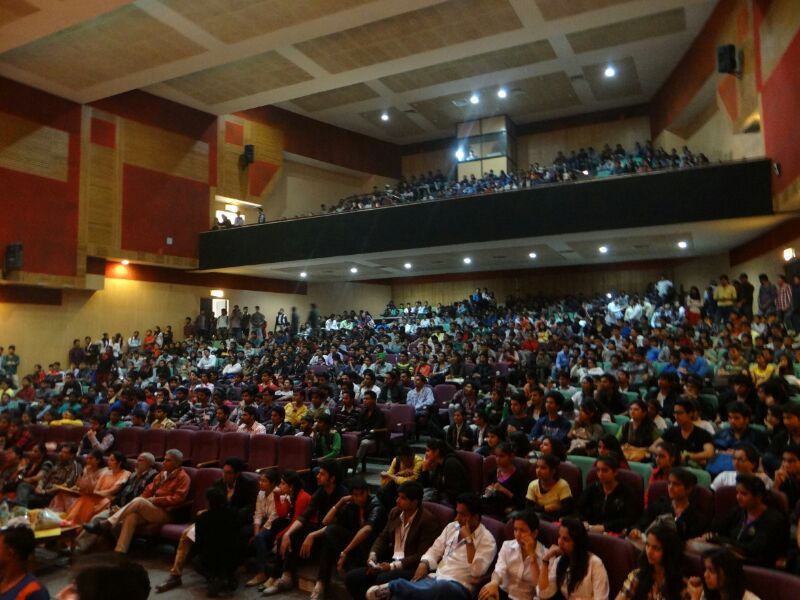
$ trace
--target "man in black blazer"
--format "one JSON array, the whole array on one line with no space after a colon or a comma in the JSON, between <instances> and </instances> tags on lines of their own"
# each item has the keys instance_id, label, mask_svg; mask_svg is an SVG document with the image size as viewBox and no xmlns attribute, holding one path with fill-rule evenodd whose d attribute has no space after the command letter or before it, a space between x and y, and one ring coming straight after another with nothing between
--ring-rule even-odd
<instances>
[{"instance_id":1,"label":"man in black blazer","mask_svg":"<svg viewBox=\"0 0 800 600\"><path fill-rule=\"evenodd\" d=\"M345 578L347 588L354 599L364 598L367 590L372 586L386 583L395 579L409 579L413 576L422 555L430 547L441 532L442 528L437 518L422 506L423 488L412 480L399 485L396 505L390 512L387 524L376 539L370 550L367 566L348 571Z\"/></svg>"}]
</instances>

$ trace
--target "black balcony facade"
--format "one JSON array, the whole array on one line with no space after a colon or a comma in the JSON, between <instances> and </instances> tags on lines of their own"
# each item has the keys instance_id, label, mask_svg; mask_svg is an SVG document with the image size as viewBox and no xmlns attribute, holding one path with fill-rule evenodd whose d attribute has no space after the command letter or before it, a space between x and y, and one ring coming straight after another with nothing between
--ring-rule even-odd
<instances>
[{"instance_id":1,"label":"black balcony facade","mask_svg":"<svg viewBox=\"0 0 800 600\"><path fill-rule=\"evenodd\" d=\"M601 230L632 228L773 214L771 191L771 163L767 160L754 160L689 169L540 186L531 189L408 204L399 206L283 221L204 233L200 235L200 269L205 270L420 248Z\"/></svg>"}]
</instances>

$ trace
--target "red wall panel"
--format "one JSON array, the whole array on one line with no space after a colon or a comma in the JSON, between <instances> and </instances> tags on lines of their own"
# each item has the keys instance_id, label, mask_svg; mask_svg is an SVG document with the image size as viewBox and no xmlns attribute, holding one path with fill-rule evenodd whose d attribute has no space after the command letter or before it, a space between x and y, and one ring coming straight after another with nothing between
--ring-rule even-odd
<instances>
[{"instance_id":1,"label":"red wall panel","mask_svg":"<svg viewBox=\"0 0 800 600\"><path fill-rule=\"evenodd\" d=\"M71 133L80 134L81 122L81 108L79 104L58 97L19 83L0 77L0 112L4 112L41 124L67 131Z\"/></svg>"},{"instance_id":2,"label":"red wall panel","mask_svg":"<svg viewBox=\"0 0 800 600\"><path fill-rule=\"evenodd\" d=\"M198 233L209 228L209 186L206 184L129 165L123 165L123 194L121 246L125 250L145 252L192 258L196 258L198 250ZM166 237L173 237L173 245L167 245Z\"/></svg>"},{"instance_id":3,"label":"red wall panel","mask_svg":"<svg viewBox=\"0 0 800 600\"><path fill-rule=\"evenodd\" d=\"M225 142L232 145L243 146L244 142L244 126L230 121L225 121Z\"/></svg>"},{"instance_id":4,"label":"red wall panel","mask_svg":"<svg viewBox=\"0 0 800 600\"><path fill-rule=\"evenodd\" d=\"M800 140L800 119L798 119L797 110L800 103L800 31L794 37L780 61L762 86L762 118L766 155L774 161L781 163L782 172L780 176L773 175L773 193L780 193L800 176L800 152L798 152L798 140Z\"/></svg>"},{"instance_id":5,"label":"red wall panel","mask_svg":"<svg viewBox=\"0 0 800 600\"><path fill-rule=\"evenodd\" d=\"M111 148L116 148L116 127L114 123L102 119L92 118L91 123L90 137L92 143Z\"/></svg>"}]
</instances>

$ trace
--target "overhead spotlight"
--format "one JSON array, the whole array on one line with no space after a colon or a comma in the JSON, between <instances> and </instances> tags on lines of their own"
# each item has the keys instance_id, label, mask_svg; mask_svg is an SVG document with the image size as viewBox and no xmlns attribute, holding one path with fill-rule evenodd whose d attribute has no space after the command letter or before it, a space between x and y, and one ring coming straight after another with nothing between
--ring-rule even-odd
<instances>
[{"instance_id":1,"label":"overhead spotlight","mask_svg":"<svg viewBox=\"0 0 800 600\"><path fill-rule=\"evenodd\" d=\"M598 251L602 254L606 254L608 251L608 247L606 246L600 246L598 249Z\"/></svg>"},{"instance_id":2,"label":"overhead spotlight","mask_svg":"<svg viewBox=\"0 0 800 600\"><path fill-rule=\"evenodd\" d=\"M300 278L306 278L307 276L307 272L303 271L299 273Z\"/></svg>"},{"instance_id":3,"label":"overhead spotlight","mask_svg":"<svg viewBox=\"0 0 800 600\"><path fill-rule=\"evenodd\" d=\"M463 260L464 264L468 265L471 264L472 260L470 257L464 257Z\"/></svg>"},{"instance_id":4,"label":"overhead spotlight","mask_svg":"<svg viewBox=\"0 0 800 600\"><path fill-rule=\"evenodd\" d=\"M476 105L480 102L480 98L479 98L478 94L472 94L469 100L471 104Z\"/></svg>"},{"instance_id":5,"label":"overhead spotlight","mask_svg":"<svg viewBox=\"0 0 800 600\"><path fill-rule=\"evenodd\" d=\"M464 160L465 156L465 153L463 147L459 147L455 153L455 157L459 162Z\"/></svg>"},{"instance_id":6,"label":"overhead spotlight","mask_svg":"<svg viewBox=\"0 0 800 600\"><path fill-rule=\"evenodd\" d=\"M127 259L123 259L121 262L121 264L126 266L130 264L130 261Z\"/></svg>"},{"instance_id":7,"label":"overhead spotlight","mask_svg":"<svg viewBox=\"0 0 800 600\"><path fill-rule=\"evenodd\" d=\"M784 261L789 262L793 260L796 256L796 253L794 248L788 247L790 248L785 248L783 251L783 255Z\"/></svg>"},{"instance_id":8,"label":"overhead spotlight","mask_svg":"<svg viewBox=\"0 0 800 600\"><path fill-rule=\"evenodd\" d=\"M353 274L356 274L358 272L358 268L354 266L350 268L350 272Z\"/></svg>"},{"instance_id":9,"label":"overhead spotlight","mask_svg":"<svg viewBox=\"0 0 800 600\"><path fill-rule=\"evenodd\" d=\"M529 254L529 258L533 259L537 258L537 254L534 252L530 252Z\"/></svg>"},{"instance_id":10,"label":"overhead spotlight","mask_svg":"<svg viewBox=\"0 0 800 600\"><path fill-rule=\"evenodd\" d=\"M583 175L587 176L589 175L589 171L587 170L583 170L582 173Z\"/></svg>"},{"instance_id":11,"label":"overhead spotlight","mask_svg":"<svg viewBox=\"0 0 800 600\"><path fill-rule=\"evenodd\" d=\"M502 99L505 99L507 96L508 95L506 89L501 87L498 91L497 94L498 97Z\"/></svg>"},{"instance_id":12,"label":"overhead spotlight","mask_svg":"<svg viewBox=\"0 0 800 600\"><path fill-rule=\"evenodd\" d=\"M604 74L606 78L611 78L615 77L616 73L616 69L613 65L608 65L605 70Z\"/></svg>"},{"instance_id":13,"label":"overhead spotlight","mask_svg":"<svg viewBox=\"0 0 800 600\"><path fill-rule=\"evenodd\" d=\"M412 268L412 264L408 262L404 263L404 268L408 270L410 270Z\"/></svg>"},{"instance_id":14,"label":"overhead spotlight","mask_svg":"<svg viewBox=\"0 0 800 600\"><path fill-rule=\"evenodd\" d=\"M612 299L612 297L613 297L611 293L610 292L606 294L606 296L608 299Z\"/></svg>"},{"instance_id":15,"label":"overhead spotlight","mask_svg":"<svg viewBox=\"0 0 800 600\"><path fill-rule=\"evenodd\" d=\"M688 247L688 243L685 241L682 240L678 242L677 245L680 249L685 249Z\"/></svg>"},{"instance_id":16,"label":"overhead spotlight","mask_svg":"<svg viewBox=\"0 0 800 600\"><path fill-rule=\"evenodd\" d=\"M389 121L389 115L387 112L383 112L380 117L382 121L387 122L385 121Z\"/></svg>"}]
</instances>

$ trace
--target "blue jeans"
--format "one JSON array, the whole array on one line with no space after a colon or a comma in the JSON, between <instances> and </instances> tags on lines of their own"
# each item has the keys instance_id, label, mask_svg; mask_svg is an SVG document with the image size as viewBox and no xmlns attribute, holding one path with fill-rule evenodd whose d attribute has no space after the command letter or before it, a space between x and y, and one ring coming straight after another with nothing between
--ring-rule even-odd
<instances>
[{"instance_id":1,"label":"blue jeans","mask_svg":"<svg viewBox=\"0 0 800 600\"><path fill-rule=\"evenodd\" d=\"M394 599L403 600L472 600L472 592L459 583L451 580L440 580L429 577L415 582L399 579L391 581L388 585Z\"/></svg>"}]
</instances>

